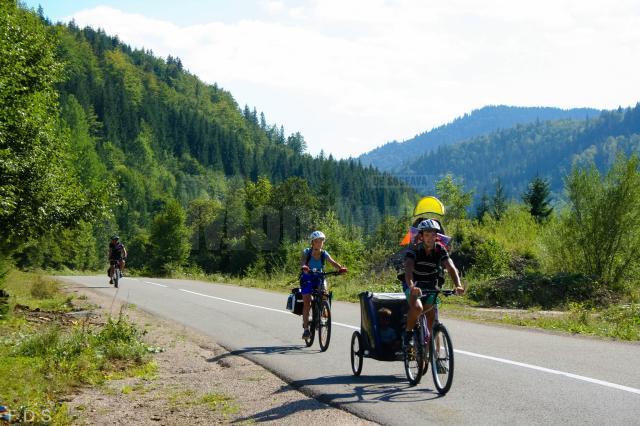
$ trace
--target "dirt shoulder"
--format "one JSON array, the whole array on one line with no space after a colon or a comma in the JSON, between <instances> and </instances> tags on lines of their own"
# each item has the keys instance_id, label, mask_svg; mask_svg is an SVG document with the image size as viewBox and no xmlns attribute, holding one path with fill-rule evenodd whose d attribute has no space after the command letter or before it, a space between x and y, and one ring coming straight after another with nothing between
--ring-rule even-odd
<instances>
[{"instance_id":1,"label":"dirt shoulder","mask_svg":"<svg viewBox=\"0 0 640 426\"><path fill-rule=\"evenodd\" d=\"M142 374L138 377L106 381L105 385L81 389L65 401L76 425L108 424L145 425L194 425L240 423L306 424L368 425L372 423L308 397L260 366L242 357L234 355L205 336L185 327L161 319L132 306L124 306L117 301L88 289L73 288L70 292L87 296L86 303L97 306L93 309L95 314L106 317L110 312L116 315L122 310L130 320L146 331L145 340L148 345L165 349L152 355L157 367L155 374Z\"/></svg>"}]
</instances>

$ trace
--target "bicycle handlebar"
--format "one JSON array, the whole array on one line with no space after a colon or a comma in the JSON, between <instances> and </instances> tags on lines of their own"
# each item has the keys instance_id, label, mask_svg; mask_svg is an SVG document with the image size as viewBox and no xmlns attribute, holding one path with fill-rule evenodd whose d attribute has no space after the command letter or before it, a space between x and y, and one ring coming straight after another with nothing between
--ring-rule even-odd
<instances>
[{"instance_id":1,"label":"bicycle handlebar","mask_svg":"<svg viewBox=\"0 0 640 426\"><path fill-rule=\"evenodd\" d=\"M442 294L447 297L449 296L456 295L456 294L455 290L448 290L450 289L443 290L429 289L423 290L421 289L422 293L421 298L422 299L434 294Z\"/></svg>"},{"instance_id":2,"label":"bicycle handlebar","mask_svg":"<svg viewBox=\"0 0 640 426\"><path fill-rule=\"evenodd\" d=\"M339 271L334 271L326 272L314 271L310 270L307 272L302 272L310 275L325 276L341 275L344 274Z\"/></svg>"}]
</instances>

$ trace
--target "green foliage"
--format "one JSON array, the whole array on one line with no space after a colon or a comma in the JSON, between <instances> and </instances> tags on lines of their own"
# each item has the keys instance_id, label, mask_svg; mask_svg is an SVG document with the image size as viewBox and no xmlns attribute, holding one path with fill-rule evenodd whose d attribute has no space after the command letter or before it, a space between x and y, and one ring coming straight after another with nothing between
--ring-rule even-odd
<instances>
[{"instance_id":1,"label":"green foliage","mask_svg":"<svg viewBox=\"0 0 640 426\"><path fill-rule=\"evenodd\" d=\"M510 256L502 246L495 239L487 239L475 247L475 259L472 271L477 275L486 278L499 277L508 273L509 269Z\"/></svg>"},{"instance_id":2,"label":"green foliage","mask_svg":"<svg viewBox=\"0 0 640 426\"><path fill-rule=\"evenodd\" d=\"M541 177L537 176L530 183L526 192L522 196L523 200L529 208L531 215L539 222L546 220L554 209L550 205L550 195L549 182Z\"/></svg>"},{"instance_id":3,"label":"green foliage","mask_svg":"<svg viewBox=\"0 0 640 426\"><path fill-rule=\"evenodd\" d=\"M54 226L73 224L81 217L91 217L98 205L90 207L69 163L68 142L58 136L57 94L53 85L61 79L61 67L55 56L55 42L46 30L39 17L18 7L14 1L0 3L0 99L0 185L0 251L6 253L15 249L30 237Z\"/></svg>"},{"instance_id":4,"label":"green foliage","mask_svg":"<svg viewBox=\"0 0 640 426\"><path fill-rule=\"evenodd\" d=\"M491 200L489 212L494 219L499 220L501 219L507 208L507 201L504 186L499 178L495 185L495 191L494 195Z\"/></svg>"},{"instance_id":5,"label":"green foliage","mask_svg":"<svg viewBox=\"0 0 640 426\"><path fill-rule=\"evenodd\" d=\"M470 299L484 306L492 307L497 306L513 308L528 308L539 307L543 309L565 309L573 302L588 302L597 301L605 305L609 299L598 283L582 275L562 274L549 277L539 273L527 273L522 275L502 277L490 280L473 282L468 289L467 294Z\"/></svg>"},{"instance_id":6,"label":"green foliage","mask_svg":"<svg viewBox=\"0 0 640 426\"><path fill-rule=\"evenodd\" d=\"M626 159L620 155L607 175L603 178L594 166L586 170L574 168L567 180L567 188L569 200L569 209L563 215L558 230L558 241L550 244L554 254L564 260L564 265L558 265L571 272L584 273L599 281L608 288L614 290L622 290L627 282L634 283L635 274L640 270L640 262L637 255L640 249L640 175L639 167L640 162L636 156Z\"/></svg>"},{"instance_id":7,"label":"green foliage","mask_svg":"<svg viewBox=\"0 0 640 426\"><path fill-rule=\"evenodd\" d=\"M463 185L461 184L456 184L454 181L453 175L447 174L444 178L437 182L435 186L437 196L443 203L445 205L447 218L453 220L466 218L467 214L467 208L471 205L473 194L472 192L464 192Z\"/></svg>"},{"instance_id":8,"label":"green foliage","mask_svg":"<svg viewBox=\"0 0 640 426\"><path fill-rule=\"evenodd\" d=\"M173 270L179 269L185 265L189 254L189 232L186 226L186 214L178 202L174 200L168 200L161 212L155 216L151 225L151 255L150 265L153 272L162 275L169 275Z\"/></svg>"}]
</instances>

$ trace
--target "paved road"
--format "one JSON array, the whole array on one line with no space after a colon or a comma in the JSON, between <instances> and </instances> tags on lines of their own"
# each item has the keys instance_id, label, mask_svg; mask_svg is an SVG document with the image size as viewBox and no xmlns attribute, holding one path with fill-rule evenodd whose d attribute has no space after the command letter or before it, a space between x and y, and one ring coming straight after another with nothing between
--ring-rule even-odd
<instances>
[{"instance_id":1,"label":"paved road","mask_svg":"<svg viewBox=\"0 0 640 426\"><path fill-rule=\"evenodd\" d=\"M185 280L141 278L124 278L118 290L110 287L104 277L63 277L69 282L126 300L150 312L182 323L212 337L215 341L237 354L241 354L277 373L295 386L323 401L340 407L366 419L389 425L424 424L618 424L623 425L640 424L640 345L552 334L536 331L478 324L450 319L442 311L441 318L451 333L456 351L456 370L452 390L444 397L437 396L429 374L416 388L408 386L401 362L381 362L365 358L362 376L352 377L349 356L350 337L360 322L359 305L334 301L331 347L324 353L320 353L316 342L312 348L305 348L301 338L300 318L284 310L286 296L266 291Z\"/></svg>"}]
</instances>

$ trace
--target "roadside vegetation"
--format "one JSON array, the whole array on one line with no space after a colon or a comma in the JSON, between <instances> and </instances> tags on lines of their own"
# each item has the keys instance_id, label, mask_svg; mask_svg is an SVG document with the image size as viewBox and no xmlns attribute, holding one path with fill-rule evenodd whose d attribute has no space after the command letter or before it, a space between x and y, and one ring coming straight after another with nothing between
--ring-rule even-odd
<instances>
[{"instance_id":1,"label":"roadside vegetation","mask_svg":"<svg viewBox=\"0 0 640 426\"><path fill-rule=\"evenodd\" d=\"M152 374L154 366L148 354L155 349L146 346L142 341L143 332L139 330L122 314L117 318L109 318L106 323L87 317L72 315L76 309L73 299L60 291L59 283L48 277L14 271L5 276L4 287L4 297L0 298L0 375L3 379L0 389L0 405L7 406L14 422L53 424L68 424L72 420L68 417L66 407L61 398L81 385L99 385L109 378Z\"/></svg>"}]
</instances>

